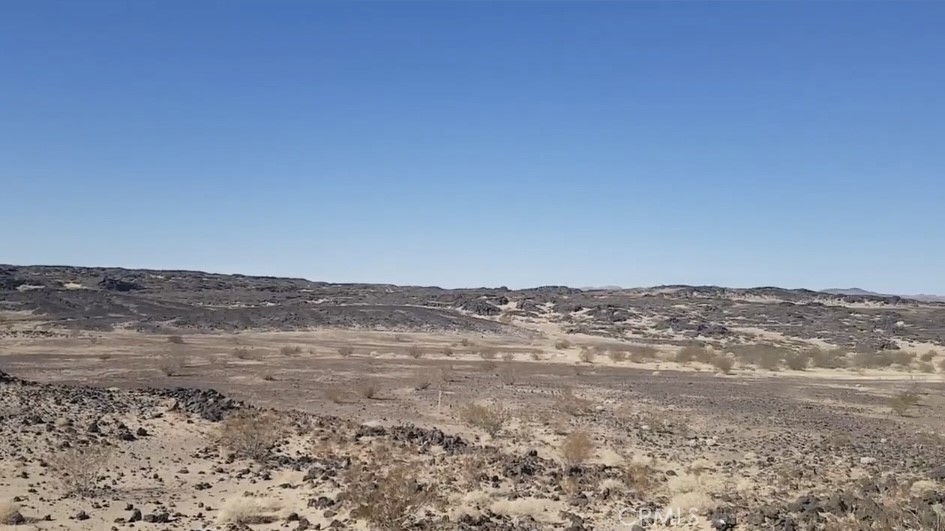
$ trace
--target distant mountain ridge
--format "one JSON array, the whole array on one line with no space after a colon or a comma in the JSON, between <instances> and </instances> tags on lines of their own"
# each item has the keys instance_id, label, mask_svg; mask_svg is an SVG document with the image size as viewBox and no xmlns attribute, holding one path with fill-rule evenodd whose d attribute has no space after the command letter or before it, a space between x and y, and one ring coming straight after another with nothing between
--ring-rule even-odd
<instances>
[{"instance_id":1,"label":"distant mountain ridge","mask_svg":"<svg viewBox=\"0 0 945 531\"><path fill-rule=\"evenodd\" d=\"M945 296L925 294L909 295L905 295L885 294L854 287L852 288L833 288L821 290L821 292L835 295L850 296L890 297L897 297L926 302L945 302Z\"/></svg>"}]
</instances>

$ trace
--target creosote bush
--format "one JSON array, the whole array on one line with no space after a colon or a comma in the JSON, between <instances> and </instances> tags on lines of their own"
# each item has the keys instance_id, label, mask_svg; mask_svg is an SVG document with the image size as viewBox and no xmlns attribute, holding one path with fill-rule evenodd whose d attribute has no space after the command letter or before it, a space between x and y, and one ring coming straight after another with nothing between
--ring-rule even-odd
<instances>
[{"instance_id":1,"label":"creosote bush","mask_svg":"<svg viewBox=\"0 0 945 531\"><path fill-rule=\"evenodd\" d=\"M711 364L715 369L724 374L730 374L734 367L734 360L723 354L714 355L711 359Z\"/></svg>"},{"instance_id":2,"label":"creosote bush","mask_svg":"<svg viewBox=\"0 0 945 531\"><path fill-rule=\"evenodd\" d=\"M815 347L808 350L806 353L812 364L815 368L834 369L846 368L847 364L847 352L843 349L839 348L835 348L827 350Z\"/></svg>"},{"instance_id":3,"label":"creosote bush","mask_svg":"<svg viewBox=\"0 0 945 531\"><path fill-rule=\"evenodd\" d=\"M419 359L423 357L424 353L423 349L419 345L414 345L409 348L407 352L409 356L415 359Z\"/></svg>"},{"instance_id":4,"label":"creosote bush","mask_svg":"<svg viewBox=\"0 0 945 531\"><path fill-rule=\"evenodd\" d=\"M568 349L572 346L571 342L567 339L560 339L555 342L555 348L558 350L563 350Z\"/></svg>"},{"instance_id":5,"label":"creosote bush","mask_svg":"<svg viewBox=\"0 0 945 531\"><path fill-rule=\"evenodd\" d=\"M472 403L462 407L459 411L459 416L462 421L468 425L482 430L494 438L503 428L508 419L508 413L503 409L498 406L489 406Z\"/></svg>"},{"instance_id":6,"label":"creosote bush","mask_svg":"<svg viewBox=\"0 0 945 531\"><path fill-rule=\"evenodd\" d=\"M682 364L687 364L693 362L707 363L708 364L712 363L714 356L713 352L701 346L693 345L683 347L676 355L675 362Z\"/></svg>"},{"instance_id":7,"label":"creosote bush","mask_svg":"<svg viewBox=\"0 0 945 531\"><path fill-rule=\"evenodd\" d=\"M584 363L593 364L596 358L596 354L594 350L587 348L585 348L580 351L579 356L579 360Z\"/></svg>"},{"instance_id":8,"label":"creosote bush","mask_svg":"<svg viewBox=\"0 0 945 531\"><path fill-rule=\"evenodd\" d=\"M337 351L340 356L345 358L350 357L354 354L354 350L352 346L348 345L344 345L339 347Z\"/></svg>"},{"instance_id":9,"label":"creosote bush","mask_svg":"<svg viewBox=\"0 0 945 531\"><path fill-rule=\"evenodd\" d=\"M582 466L593 454L594 448L594 442L586 431L580 430L570 433L564 440L560 448L562 463L566 469L570 469Z\"/></svg>"},{"instance_id":10,"label":"creosote bush","mask_svg":"<svg viewBox=\"0 0 945 531\"><path fill-rule=\"evenodd\" d=\"M384 531L399 531L410 528L410 519L425 506L432 504L436 499L433 493L434 489L420 482L414 468L406 464L400 463L383 473L377 469L379 463L353 464L347 483L344 499L353 506L350 516L368 521L372 528Z\"/></svg>"},{"instance_id":11,"label":"creosote bush","mask_svg":"<svg viewBox=\"0 0 945 531\"><path fill-rule=\"evenodd\" d=\"M380 386L375 380L362 380L355 385L355 391L361 396L366 399L373 399L377 397L380 391Z\"/></svg>"},{"instance_id":12,"label":"creosote bush","mask_svg":"<svg viewBox=\"0 0 945 531\"><path fill-rule=\"evenodd\" d=\"M103 446L75 446L57 452L46 459L51 471L59 481L67 496L81 496L86 497L95 494L98 481L102 479L103 474L111 459L112 452L111 448Z\"/></svg>"},{"instance_id":13,"label":"creosote bush","mask_svg":"<svg viewBox=\"0 0 945 531\"><path fill-rule=\"evenodd\" d=\"M231 413L220 423L218 439L219 444L231 451L239 457L261 461L265 460L271 452L287 435L288 431L284 422L274 413L248 410Z\"/></svg>"},{"instance_id":14,"label":"creosote bush","mask_svg":"<svg viewBox=\"0 0 945 531\"><path fill-rule=\"evenodd\" d=\"M288 345L281 347L280 352L283 356L296 356L302 354L303 350L300 346L292 345Z\"/></svg>"},{"instance_id":15,"label":"creosote bush","mask_svg":"<svg viewBox=\"0 0 945 531\"><path fill-rule=\"evenodd\" d=\"M184 338L180 335L172 335L167 337L167 342L173 344L184 344L185 342Z\"/></svg>"},{"instance_id":16,"label":"creosote bush","mask_svg":"<svg viewBox=\"0 0 945 531\"><path fill-rule=\"evenodd\" d=\"M608 357L614 362L617 363L623 362L627 360L629 355L626 351L622 350L615 349L608 350Z\"/></svg>"},{"instance_id":17,"label":"creosote bush","mask_svg":"<svg viewBox=\"0 0 945 531\"><path fill-rule=\"evenodd\" d=\"M911 409L919 404L920 400L919 393L913 389L896 393L894 396L890 397L889 402L890 409L899 416L906 416Z\"/></svg>"}]
</instances>

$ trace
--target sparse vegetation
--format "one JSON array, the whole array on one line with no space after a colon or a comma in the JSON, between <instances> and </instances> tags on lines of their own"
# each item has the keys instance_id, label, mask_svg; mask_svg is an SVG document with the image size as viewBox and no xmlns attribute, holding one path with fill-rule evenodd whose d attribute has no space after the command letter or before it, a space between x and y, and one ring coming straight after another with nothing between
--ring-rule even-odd
<instances>
[{"instance_id":1,"label":"sparse vegetation","mask_svg":"<svg viewBox=\"0 0 945 531\"><path fill-rule=\"evenodd\" d=\"M346 358L351 357L354 353L354 348L349 345L343 345L336 350L341 357Z\"/></svg>"},{"instance_id":2,"label":"sparse vegetation","mask_svg":"<svg viewBox=\"0 0 945 531\"><path fill-rule=\"evenodd\" d=\"M423 507L435 501L434 490L420 482L414 468L400 463L383 473L379 470L378 463L357 464L348 479L344 499L353 506L351 513L352 517L368 521L373 529L384 531L400 531L410 527L409 523L412 517Z\"/></svg>"},{"instance_id":3,"label":"sparse vegetation","mask_svg":"<svg viewBox=\"0 0 945 531\"><path fill-rule=\"evenodd\" d=\"M630 361L636 363L644 363L658 358L659 350L653 346L647 345L630 345L626 347L630 354Z\"/></svg>"},{"instance_id":4,"label":"sparse vegetation","mask_svg":"<svg viewBox=\"0 0 945 531\"><path fill-rule=\"evenodd\" d=\"M627 360L629 356L627 352L624 350L613 348L607 351L610 359L615 363L619 363L623 362Z\"/></svg>"},{"instance_id":5,"label":"sparse vegetation","mask_svg":"<svg viewBox=\"0 0 945 531\"><path fill-rule=\"evenodd\" d=\"M794 351L783 347L765 344L748 344L744 345L735 345L730 348L742 364L755 366L765 370L774 371L780 370L783 360Z\"/></svg>"},{"instance_id":6,"label":"sparse vegetation","mask_svg":"<svg viewBox=\"0 0 945 531\"><path fill-rule=\"evenodd\" d=\"M784 359L785 363L790 370L799 371L803 371L808 368L810 361L810 354L806 350L801 352L792 352L787 354Z\"/></svg>"},{"instance_id":7,"label":"sparse vegetation","mask_svg":"<svg viewBox=\"0 0 945 531\"><path fill-rule=\"evenodd\" d=\"M231 413L220 423L218 439L219 444L231 451L239 457L262 461L266 459L274 448L286 437L287 431L284 422L274 413L248 410Z\"/></svg>"},{"instance_id":8,"label":"sparse vegetation","mask_svg":"<svg viewBox=\"0 0 945 531\"><path fill-rule=\"evenodd\" d=\"M498 375L503 384L508 385L514 385L517 380L517 374L514 366L505 366L499 371Z\"/></svg>"},{"instance_id":9,"label":"sparse vegetation","mask_svg":"<svg viewBox=\"0 0 945 531\"><path fill-rule=\"evenodd\" d=\"M589 413L592 405L590 401L574 394L573 390L569 387L565 387L558 396L555 403L555 409L572 416L582 416Z\"/></svg>"},{"instance_id":10,"label":"sparse vegetation","mask_svg":"<svg viewBox=\"0 0 945 531\"><path fill-rule=\"evenodd\" d=\"M182 374L185 364L185 357L180 353L164 353L159 360L159 370L167 377L177 376Z\"/></svg>"},{"instance_id":11,"label":"sparse vegetation","mask_svg":"<svg viewBox=\"0 0 945 531\"><path fill-rule=\"evenodd\" d=\"M812 365L817 368L832 369L837 369L847 367L847 353L845 350L838 348L828 350L816 348L809 349L806 353L810 360Z\"/></svg>"},{"instance_id":12,"label":"sparse vegetation","mask_svg":"<svg viewBox=\"0 0 945 531\"><path fill-rule=\"evenodd\" d=\"M459 411L459 416L462 421L468 425L479 429L494 437L500 433L508 419L508 413L503 409L497 406L488 406L473 403L462 407Z\"/></svg>"},{"instance_id":13,"label":"sparse vegetation","mask_svg":"<svg viewBox=\"0 0 945 531\"><path fill-rule=\"evenodd\" d=\"M594 450L594 442L586 431L580 430L572 433L565 438L560 448L562 463L567 470L582 466L593 454Z\"/></svg>"},{"instance_id":14,"label":"sparse vegetation","mask_svg":"<svg viewBox=\"0 0 945 531\"><path fill-rule=\"evenodd\" d=\"M167 337L167 342L173 344L181 345L185 343L183 336L179 335L171 335Z\"/></svg>"},{"instance_id":15,"label":"sparse vegetation","mask_svg":"<svg viewBox=\"0 0 945 531\"><path fill-rule=\"evenodd\" d=\"M719 354L713 356L710 363L715 369L724 374L730 374L734 367L734 360L731 358L723 354Z\"/></svg>"},{"instance_id":16,"label":"sparse vegetation","mask_svg":"<svg viewBox=\"0 0 945 531\"><path fill-rule=\"evenodd\" d=\"M687 364L693 362L697 362L711 364L716 356L713 352L701 346L695 345L690 345L684 347L678 351L675 357L675 362L682 364Z\"/></svg>"},{"instance_id":17,"label":"sparse vegetation","mask_svg":"<svg viewBox=\"0 0 945 531\"><path fill-rule=\"evenodd\" d=\"M448 357L452 357L455 355L454 351L449 345L443 347L442 351L441 351L444 356Z\"/></svg>"},{"instance_id":18,"label":"sparse vegetation","mask_svg":"<svg viewBox=\"0 0 945 531\"><path fill-rule=\"evenodd\" d=\"M489 347L485 347L479 351L479 355L481 359L486 360L495 360L498 354L495 348Z\"/></svg>"},{"instance_id":19,"label":"sparse vegetation","mask_svg":"<svg viewBox=\"0 0 945 531\"><path fill-rule=\"evenodd\" d=\"M111 449L104 446L75 446L58 451L46 459L51 471L59 481L66 496L76 495L86 497L94 495L97 490L97 486L111 460Z\"/></svg>"},{"instance_id":20,"label":"sparse vegetation","mask_svg":"<svg viewBox=\"0 0 945 531\"><path fill-rule=\"evenodd\" d=\"M902 417L907 416L909 411L920 403L919 393L914 390L907 390L896 393L896 394L889 398L889 408L897 415Z\"/></svg>"},{"instance_id":21,"label":"sparse vegetation","mask_svg":"<svg viewBox=\"0 0 945 531\"><path fill-rule=\"evenodd\" d=\"M431 375L428 371L419 371L415 377L413 386L414 390L418 391L425 390L429 388L433 385L433 379Z\"/></svg>"},{"instance_id":22,"label":"sparse vegetation","mask_svg":"<svg viewBox=\"0 0 945 531\"><path fill-rule=\"evenodd\" d=\"M558 350L565 350L571 348L572 344L571 343L568 339L560 339L556 341L554 346Z\"/></svg>"},{"instance_id":23,"label":"sparse vegetation","mask_svg":"<svg viewBox=\"0 0 945 531\"><path fill-rule=\"evenodd\" d=\"M534 361L542 361L545 359L544 358L541 352L537 351L532 351L530 354L530 358Z\"/></svg>"},{"instance_id":24,"label":"sparse vegetation","mask_svg":"<svg viewBox=\"0 0 945 531\"><path fill-rule=\"evenodd\" d=\"M579 356L579 360L584 363L593 364L596 358L596 354L593 349L585 348L580 351Z\"/></svg>"},{"instance_id":25,"label":"sparse vegetation","mask_svg":"<svg viewBox=\"0 0 945 531\"><path fill-rule=\"evenodd\" d=\"M292 345L288 345L281 347L280 352L283 356L291 357L300 355L304 351L300 346Z\"/></svg>"},{"instance_id":26,"label":"sparse vegetation","mask_svg":"<svg viewBox=\"0 0 945 531\"><path fill-rule=\"evenodd\" d=\"M380 388L377 382L373 380L362 380L354 386L355 391L362 397L366 399L372 399L376 398L380 391Z\"/></svg>"},{"instance_id":27,"label":"sparse vegetation","mask_svg":"<svg viewBox=\"0 0 945 531\"><path fill-rule=\"evenodd\" d=\"M895 358L891 351L878 351L874 352L862 352L854 354L853 359L853 364L856 368L863 369L873 369L888 368L895 362Z\"/></svg>"},{"instance_id":28,"label":"sparse vegetation","mask_svg":"<svg viewBox=\"0 0 945 531\"><path fill-rule=\"evenodd\" d=\"M407 351L409 356L414 359L419 359L423 357L424 353L423 349L418 345L412 345Z\"/></svg>"},{"instance_id":29,"label":"sparse vegetation","mask_svg":"<svg viewBox=\"0 0 945 531\"><path fill-rule=\"evenodd\" d=\"M233 350L233 356L238 359L243 360L255 360L259 358L259 355L253 350L249 348L245 347L238 347Z\"/></svg>"},{"instance_id":30,"label":"sparse vegetation","mask_svg":"<svg viewBox=\"0 0 945 531\"><path fill-rule=\"evenodd\" d=\"M222 508L217 519L217 524L234 524L242 526L271 524L279 519L275 513L281 508L279 503L272 499L245 495L243 496L230 498Z\"/></svg>"},{"instance_id":31,"label":"sparse vegetation","mask_svg":"<svg viewBox=\"0 0 945 531\"><path fill-rule=\"evenodd\" d=\"M515 357L513 352L507 352L509 351L502 353L502 358L504 362L509 362L514 361Z\"/></svg>"},{"instance_id":32,"label":"sparse vegetation","mask_svg":"<svg viewBox=\"0 0 945 531\"><path fill-rule=\"evenodd\" d=\"M4 500L0 500L0 525L7 526L16 526L25 523L25 519L20 512L20 507L12 501Z\"/></svg>"}]
</instances>

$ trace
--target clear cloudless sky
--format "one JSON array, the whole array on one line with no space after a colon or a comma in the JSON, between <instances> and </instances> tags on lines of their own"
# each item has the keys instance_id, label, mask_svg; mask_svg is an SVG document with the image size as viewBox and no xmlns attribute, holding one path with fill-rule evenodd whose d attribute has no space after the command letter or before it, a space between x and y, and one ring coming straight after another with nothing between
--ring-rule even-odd
<instances>
[{"instance_id":1,"label":"clear cloudless sky","mask_svg":"<svg viewBox=\"0 0 945 531\"><path fill-rule=\"evenodd\" d=\"M945 292L945 2L419 2L6 0L0 3L0 263L122 266L297 276L318 280L473 286L716 284L729 286L858 287L897 293Z\"/></svg>"}]
</instances>

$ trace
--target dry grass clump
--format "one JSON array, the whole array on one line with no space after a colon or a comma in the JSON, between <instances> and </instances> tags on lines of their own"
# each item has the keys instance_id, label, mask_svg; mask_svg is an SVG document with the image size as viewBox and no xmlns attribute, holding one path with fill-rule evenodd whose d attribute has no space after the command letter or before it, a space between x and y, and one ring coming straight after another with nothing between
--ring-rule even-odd
<instances>
[{"instance_id":1,"label":"dry grass clump","mask_svg":"<svg viewBox=\"0 0 945 531\"><path fill-rule=\"evenodd\" d=\"M930 374L935 372L935 368L933 364L928 362L918 362L917 367L921 372Z\"/></svg>"},{"instance_id":2,"label":"dry grass clump","mask_svg":"<svg viewBox=\"0 0 945 531\"><path fill-rule=\"evenodd\" d=\"M891 351L891 356L893 363L902 367L909 367L915 360L917 355L914 353L901 350Z\"/></svg>"},{"instance_id":3,"label":"dry grass clump","mask_svg":"<svg viewBox=\"0 0 945 531\"><path fill-rule=\"evenodd\" d=\"M596 354L595 351L589 348L583 348L580 352L578 357L580 361L589 364L593 364L596 358Z\"/></svg>"},{"instance_id":4,"label":"dry grass clump","mask_svg":"<svg viewBox=\"0 0 945 531\"><path fill-rule=\"evenodd\" d=\"M647 492L653 489L657 481L657 472L650 464L641 462L631 461L624 466L623 471L623 480L627 487L639 492Z\"/></svg>"},{"instance_id":5,"label":"dry grass clump","mask_svg":"<svg viewBox=\"0 0 945 531\"><path fill-rule=\"evenodd\" d=\"M902 417L907 416L909 411L914 407L919 405L920 401L919 393L915 390L908 390L906 391L902 391L889 398L889 406L891 411Z\"/></svg>"},{"instance_id":6,"label":"dry grass clump","mask_svg":"<svg viewBox=\"0 0 945 531\"><path fill-rule=\"evenodd\" d=\"M354 465L349 477L348 486L344 494L344 499L353 506L351 516L368 522L372 528L384 531L399 531L409 528L410 521L422 508L435 502L434 489L419 482L415 469L407 464L398 464L384 473L377 470L377 463Z\"/></svg>"},{"instance_id":7,"label":"dry grass clump","mask_svg":"<svg viewBox=\"0 0 945 531\"><path fill-rule=\"evenodd\" d=\"M562 463L567 470L579 467L585 463L593 454L595 445L589 434L586 431L580 430L571 433L563 441L560 448Z\"/></svg>"},{"instance_id":8,"label":"dry grass clump","mask_svg":"<svg viewBox=\"0 0 945 531\"><path fill-rule=\"evenodd\" d=\"M171 335L167 337L167 342L172 344L176 344L180 345L185 343L183 336L179 335Z\"/></svg>"},{"instance_id":9,"label":"dry grass clump","mask_svg":"<svg viewBox=\"0 0 945 531\"><path fill-rule=\"evenodd\" d=\"M287 345L280 348L280 354L288 357L300 355L303 351L302 347L295 345Z\"/></svg>"},{"instance_id":10,"label":"dry grass clump","mask_svg":"<svg viewBox=\"0 0 945 531\"><path fill-rule=\"evenodd\" d=\"M569 348L573 345L572 344L568 339L560 339L556 341L554 346L558 350L564 350Z\"/></svg>"},{"instance_id":11,"label":"dry grass clump","mask_svg":"<svg viewBox=\"0 0 945 531\"><path fill-rule=\"evenodd\" d=\"M644 363L653 360L658 359L659 351L656 347L649 345L631 345L626 348L630 353L630 360L635 363Z\"/></svg>"},{"instance_id":12,"label":"dry grass clump","mask_svg":"<svg viewBox=\"0 0 945 531\"><path fill-rule=\"evenodd\" d=\"M90 496L95 493L98 481L102 478L103 474L111 459L112 452L111 448L100 446L79 446L58 451L46 459L50 469L60 483L67 496Z\"/></svg>"},{"instance_id":13,"label":"dry grass clump","mask_svg":"<svg viewBox=\"0 0 945 531\"><path fill-rule=\"evenodd\" d=\"M349 393L345 390L340 388L334 387L324 389L323 394L327 399L336 404L342 404L347 403L349 398Z\"/></svg>"},{"instance_id":14,"label":"dry grass clump","mask_svg":"<svg viewBox=\"0 0 945 531\"><path fill-rule=\"evenodd\" d=\"M112 359L113 355L107 352L103 352L98 355L98 359L104 362L104 361L108 361Z\"/></svg>"},{"instance_id":15,"label":"dry grass clump","mask_svg":"<svg viewBox=\"0 0 945 531\"><path fill-rule=\"evenodd\" d=\"M448 345L444 346L441 352L444 356L449 357L453 357L455 354L453 348Z\"/></svg>"},{"instance_id":16,"label":"dry grass clump","mask_svg":"<svg viewBox=\"0 0 945 531\"><path fill-rule=\"evenodd\" d=\"M474 342L469 339L464 337L460 340L460 344L464 347L469 347L474 345Z\"/></svg>"},{"instance_id":17,"label":"dry grass clump","mask_svg":"<svg viewBox=\"0 0 945 531\"><path fill-rule=\"evenodd\" d=\"M272 413L247 410L231 413L221 422L218 435L218 443L240 457L261 461L265 460L271 452L287 435L287 427L281 419Z\"/></svg>"},{"instance_id":18,"label":"dry grass clump","mask_svg":"<svg viewBox=\"0 0 945 531\"><path fill-rule=\"evenodd\" d=\"M515 357L514 353L512 352L507 352L509 351L502 353L502 357L503 361L508 362L514 361Z\"/></svg>"},{"instance_id":19,"label":"dry grass clump","mask_svg":"<svg viewBox=\"0 0 945 531\"><path fill-rule=\"evenodd\" d=\"M354 350L352 346L348 345L343 345L338 348L337 351L340 356L344 358L350 357L354 354Z\"/></svg>"},{"instance_id":20,"label":"dry grass clump","mask_svg":"<svg viewBox=\"0 0 945 531\"><path fill-rule=\"evenodd\" d=\"M241 497L233 497L222 507L217 519L217 524L234 524L244 526L269 524L278 521L278 517L275 513L281 509L281 505L273 499L245 495Z\"/></svg>"},{"instance_id":21,"label":"dry grass clump","mask_svg":"<svg viewBox=\"0 0 945 531\"><path fill-rule=\"evenodd\" d=\"M419 359L423 357L424 353L423 349L418 345L413 345L407 349L407 353L410 357L415 359Z\"/></svg>"},{"instance_id":22,"label":"dry grass clump","mask_svg":"<svg viewBox=\"0 0 945 531\"><path fill-rule=\"evenodd\" d=\"M936 357L938 353L933 349L931 349L920 356L920 361L925 362L930 362Z\"/></svg>"},{"instance_id":23,"label":"dry grass clump","mask_svg":"<svg viewBox=\"0 0 945 531\"><path fill-rule=\"evenodd\" d=\"M26 522L26 520L20 512L20 507L11 501L4 500L0 500L0 525L8 526L17 526Z\"/></svg>"},{"instance_id":24,"label":"dry grass clump","mask_svg":"<svg viewBox=\"0 0 945 531\"><path fill-rule=\"evenodd\" d=\"M534 361L543 361L544 359L542 352L538 351L532 351L530 354L530 358Z\"/></svg>"},{"instance_id":25,"label":"dry grass clump","mask_svg":"<svg viewBox=\"0 0 945 531\"><path fill-rule=\"evenodd\" d=\"M509 416L507 411L498 406L488 406L473 403L462 407L459 411L459 417L466 424L479 429L494 437L502 430L507 421Z\"/></svg>"}]
</instances>

